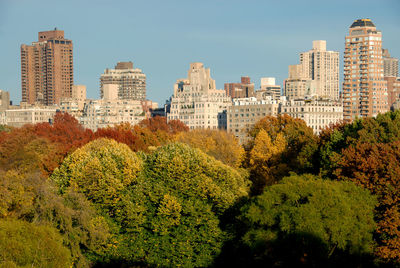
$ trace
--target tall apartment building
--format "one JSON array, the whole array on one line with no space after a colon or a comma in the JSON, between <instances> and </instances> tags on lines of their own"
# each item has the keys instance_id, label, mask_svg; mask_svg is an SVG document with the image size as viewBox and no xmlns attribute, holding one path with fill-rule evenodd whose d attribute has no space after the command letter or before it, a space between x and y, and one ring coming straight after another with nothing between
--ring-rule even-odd
<instances>
[{"instance_id":1,"label":"tall apartment building","mask_svg":"<svg viewBox=\"0 0 400 268\"><path fill-rule=\"evenodd\" d=\"M344 68L343 96L344 116L344 120L351 120L357 117L370 117L388 111L388 102L387 83L384 79L384 72L382 52L382 33L378 31L370 19L358 19L353 22L349 29L349 35L345 37Z\"/></svg>"},{"instance_id":2,"label":"tall apartment building","mask_svg":"<svg viewBox=\"0 0 400 268\"><path fill-rule=\"evenodd\" d=\"M174 92L170 102L170 110L167 116L168 120L178 119L187 125L190 129L199 128L211 129L226 128L223 124L224 120L224 112L232 103L230 97L226 95L225 91L216 89L215 82L211 77L209 68L205 69L202 63L197 62L195 63L191 63L187 79L178 79L174 86Z\"/></svg>"},{"instance_id":3,"label":"tall apartment building","mask_svg":"<svg viewBox=\"0 0 400 268\"><path fill-rule=\"evenodd\" d=\"M100 78L100 88L101 97L103 97L103 89L104 85L109 84L114 84L118 85L118 98L125 100L146 100L146 76L141 69L134 68L132 62L118 62L114 69L106 69Z\"/></svg>"},{"instance_id":4,"label":"tall apartment building","mask_svg":"<svg viewBox=\"0 0 400 268\"><path fill-rule=\"evenodd\" d=\"M249 97L254 96L254 83L251 83L250 78L251 77L246 76L245 77L241 77L241 82L239 83L226 83L225 82L224 87L226 94L232 98L245 98Z\"/></svg>"},{"instance_id":5,"label":"tall apartment building","mask_svg":"<svg viewBox=\"0 0 400 268\"><path fill-rule=\"evenodd\" d=\"M261 77L260 89L255 92L256 98L259 99L264 99L270 96L272 100L279 101L281 97L281 87L278 85L276 85L276 79L273 77L263 77L262 79Z\"/></svg>"},{"instance_id":6,"label":"tall apartment building","mask_svg":"<svg viewBox=\"0 0 400 268\"><path fill-rule=\"evenodd\" d=\"M21 44L21 74L22 96L22 101L31 104L37 103L47 105L59 104L61 99L67 97L71 97L71 91L73 83L73 48L72 41L64 38L64 31L55 29L51 31L38 32L38 41L34 42L30 45Z\"/></svg>"},{"instance_id":7,"label":"tall apartment building","mask_svg":"<svg viewBox=\"0 0 400 268\"><path fill-rule=\"evenodd\" d=\"M309 51L300 53L300 64L289 66L289 77L285 82L285 95L289 98L293 99L298 98L303 98L308 95L316 95L322 98L335 100L339 100L339 52L326 50L326 41L322 40L313 41L313 48Z\"/></svg>"},{"instance_id":8,"label":"tall apartment building","mask_svg":"<svg viewBox=\"0 0 400 268\"><path fill-rule=\"evenodd\" d=\"M382 49L383 62L384 66L384 77L398 77L399 60L390 56L388 49Z\"/></svg>"}]
</instances>

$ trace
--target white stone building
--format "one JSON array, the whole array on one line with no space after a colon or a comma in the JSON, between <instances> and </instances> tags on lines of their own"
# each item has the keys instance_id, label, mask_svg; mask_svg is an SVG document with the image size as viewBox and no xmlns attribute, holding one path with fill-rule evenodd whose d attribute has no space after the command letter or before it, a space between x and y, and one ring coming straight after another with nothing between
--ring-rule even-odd
<instances>
[{"instance_id":1,"label":"white stone building","mask_svg":"<svg viewBox=\"0 0 400 268\"><path fill-rule=\"evenodd\" d=\"M104 85L104 98L99 100L88 100L85 104L82 117L80 117L80 121L84 127L88 128L95 131L99 128L111 127L117 124L124 123L128 123L135 125L147 117L143 107L142 101L138 100L124 100L118 99L118 85L112 84Z\"/></svg>"},{"instance_id":2,"label":"white stone building","mask_svg":"<svg viewBox=\"0 0 400 268\"><path fill-rule=\"evenodd\" d=\"M307 125L313 129L314 133L318 134L322 129L332 124L339 122L343 120L343 107L341 103L327 99L320 99L315 98L311 99L304 99L290 100L282 103L281 109L281 114L287 114L292 117L301 119L305 121Z\"/></svg>"},{"instance_id":3,"label":"white stone building","mask_svg":"<svg viewBox=\"0 0 400 268\"><path fill-rule=\"evenodd\" d=\"M170 111L167 115L168 120L173 120L178 119L187 125L191 129L199 128L212 129L226 129L226 126L222 125L224 121L223 114L232 103L231 98L226 95L225 91L216 89L215 82L211 77L209 68L204 68L203 63L191 63L187 79L178 79L174 86L174 93L171 98Z\"/></svg>"}]
</instances>

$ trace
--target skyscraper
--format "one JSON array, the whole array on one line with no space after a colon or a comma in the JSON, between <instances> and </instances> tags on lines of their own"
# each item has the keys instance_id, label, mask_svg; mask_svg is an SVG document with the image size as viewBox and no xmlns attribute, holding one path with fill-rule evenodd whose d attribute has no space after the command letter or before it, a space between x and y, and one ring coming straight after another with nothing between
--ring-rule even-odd
<instances>
[{"instance_id":1,"label":"skyscraper","mask_svg":"<svg viewBox=\"0 0 400 268\"><path fill-rule=\"evenodd\" d=\"M307 95L316 95L322 98L334 100L339 100L339 52L326 50L326 40L317 40L313 42L313 46L312 50L300 53L300 65L291 65L289 68L289 77L285 82L285 95L289 98L303 98Z\"/></svg>"},{"instance_id":2,"label":"skyscraper","mask_svg":"<svg viewBox=\"0 0 400 268\"><path fill-rule=\"evenodd\" d=\"M21 74L22 96L22 101L30 104L37 103L46 105L59 104L61 99L71 97L71 93L73 82L73 48L72 41L64 38L64 31L55 29L38 33L38 41L34 42L30 45L21 44Z\"/></svg>"},{"instance_id":3,"label":"skyscraper","mask_svg":"<svg viewBox=\"0 0 400 268\"><path fill-rule=\"evenodd\" d=\"M343 97L343 111L345 120L351 120L357 117L376 116L377 114L386 112L388 108L387 83L384 79L384 72L382 54L382 33L378 31L370 19L359 19L354 21L349 30L349 35L345 37L344 68Z\"/></svg>"},{"instance_id":4,"label":"skyscraper","mask_svg":"<svg viewBox=\"0 0 400 268\"><path fill-rule=\"evenodd\" d=\"M119 99L132 100L146 100L146 76L141 69L136 68L134 69L132 62L118 62L114 69L106 69L104 73L100 76L101 92L101 97L103 97L103 89L104 85L109 84L118 84L118 95Z\"/></svg>"}]
</instances>

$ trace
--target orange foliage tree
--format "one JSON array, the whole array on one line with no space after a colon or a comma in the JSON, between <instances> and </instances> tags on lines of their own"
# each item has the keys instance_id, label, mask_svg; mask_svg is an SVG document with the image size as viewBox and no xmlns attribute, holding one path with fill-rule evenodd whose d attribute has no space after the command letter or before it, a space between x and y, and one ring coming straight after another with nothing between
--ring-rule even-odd
<instances>
[{"instance_id":1,"label":"orange foliage tree","mask_svg":"<svg viewBox=\"0 0 400 268\"><path fill-rule=\"evenodd\" d=\"M377 243L376 251L376 255L385 261L400 264L400 163L400 141L396 141L391 143L370 143L360 142L343 150L341 158L335 171L335 175L342 180L349 180L366 188L378 197L379 204L376 209L377 231L376 239Z\"/></svg>"}]
</instances>

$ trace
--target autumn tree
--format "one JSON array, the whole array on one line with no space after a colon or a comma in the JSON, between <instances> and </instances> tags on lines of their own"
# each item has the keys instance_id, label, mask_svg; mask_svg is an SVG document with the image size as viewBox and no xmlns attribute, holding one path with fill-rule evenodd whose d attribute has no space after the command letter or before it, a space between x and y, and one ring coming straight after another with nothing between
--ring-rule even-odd
<instances>
[{"instance_id":1,"label":"autumn tree","mask_svg":"<svg viewBox=\"0 0 400 268\"><path fill-rule=\"evenodd\" d=\"M111 259L130 265L171 266L209 266L222 247L225 235L219 226L219 216L239 198L248 195L248 180L235 170L208 156L197 149L193 149L184 144L171 144L158 148L150 154L141 153L141 162L127 146L111 140L100 139L92 142L72 153L54 173L52 179L57 182L62 192L72 188L84 194L101 211L109 217L116 231L113 236L116 240L112 248Z\"/></svg>"},{"instance_id":2,"label":"autumn tree","mask_svg":"<svg viewBox=\"0 0 400 268\"><path fill-rule=\"evenodd\" d=\"M327 265L343 252L349 254L360 255L372 252L373 244L372 234L374 230L373 210L377 200L366 190L350 182L340 182L325 180L309 175L293 175L283 179L280 183L267 187L262 194L254 198L242 208L242 219L247 226L247 230L242 238L243 243L249 247L251 254L251 265L265 265L296 266L300 265L313 266ZM350 260L338 258L339 262L349 265ZM356 258L351 261L359 262L361 260Z\"/></svg>"},{"instance_id":3,"label":"autumn tree","mask_svg":"<svg viewBox=\"0 0 400 268\"><path fill-rule=\"evenodd\" d=\"M98 215L92 206L82 194L73 191L69 191L62 196L57 195L57 189L50 180L42 178L39 173L23 174L13 170L5 172L0 171L0 219L19 219L38 224L51 226L57 229L62 235L62 239L66 247L70 250L71 260L75 266L82 267L88 267L90 263L103 259L111 238L109 227L104 217Z\"/></svg>"},{"instance_id":4,"label":"autumn tree","mask_svg":"<svg viewBox=\"0 0 400 268\"><path fill-rule=\"evenodd\" d=\"M287 146L286 141L282 134L283 133L278 133L274 141L271 138L267 132L262 128L258 133L254 140L253 146L249 154L249 164L253 182L252 189L254 194L260 194L266 185L270 185L276 182L277 178L281 178L289 171L288 165L283 160L283 154L285 151Z\"/></svg>"},{"instance_id":5,"label":"autumn tree","mask_svg":"<svg viewBox=\"0 0 400 268\"><path fill-rule=\"evenodd\" d=\"M139 124L139 126L146 128L147 128L154 133L155 133L160 130L166 132L167 134L171 134L174 135L181 132L187 132L189 129L184 123L179 120L169 120L168 122L166 117L158 116L154 116L156 117L149 118L142 120Z\"/></svg>"},{"instance_id":6,"label":"autumn tree","mask_svg":"<svg viewBox=\"0 0 400 268\"><path fill-rule=\"evenodd\" d=\"M228 165L236 168L240 167L244 158L244 150L234 135L225 131L221 130L200 129L196 129L188 132L182 132L177 135L176 138L177 141L187 144L192 147L197 148L201 150L207 154L224 163Z\"/></svg>"},{"instance_id":7,"label":"autumn tree","mask_svg":"<svg viewBox=\"0 0 400 268\"><path fill-rule=\"evenodd\" d=\"M359 118L350 123L340 123L332 126L322 131L320 135L319 144L319 163L322 173L327 176L331 176L336 168L340 160L342 151L352 145L353 146L360 142L373 144L380 143L388 143L400 140L400 109L393 112L391 111L384 114L380 114L374 118Z\"/></svg>"},{"instance_id":8,"label":"autumn tree","mask_svg":"<svg viewBox=\"0 0 400 268\"><path fill-rule=\"evenodd\" d=\"M400 176L400 141L396 141L389 143L368 143L360 142L343 150L342 155L335 171L337 178L347 181L352 181L359 185L364 187L377 196L379 202L376 211L377 227L376 236L377 246L375 252L378 257L385 262L400 263Z\"/></svg>"},{"instance_id":9,"label":"autumn tree","mask_svg":"<svg viewBox=\"0 0 400 268\"><path fill-rule=\"evenodd\" d=\"M286 170L300 173L305 172L315 172L314 165L317 149L318 151L318 139L311 128L307 126L303 120L293 118L287 115L279 115L277 116L269 116L265 117L256 123L249 133L252 138L247 146L249 152L252 150L256 136L263 129L268 135L272 141L276 140L279 134L285 139L286 147L279 162L280 164L288 166ZM286 174L282 173L282 175L288 175L287 171ZM279 180L281 177L275 179Z\"/></svg>"},{"instance_id":10,"label":"autumn tree","mask_svg":"<svg viewBox=\"0 0 400 268\"><path fill-rule=\"evenodd\" d=\"M63 267L67 268L72 266L69 250L63 246L63 238L54 228L47 226L38 226L34 224L19 220L8 220L0 219L0 267Z\"/></svg>"}]
</instances>

